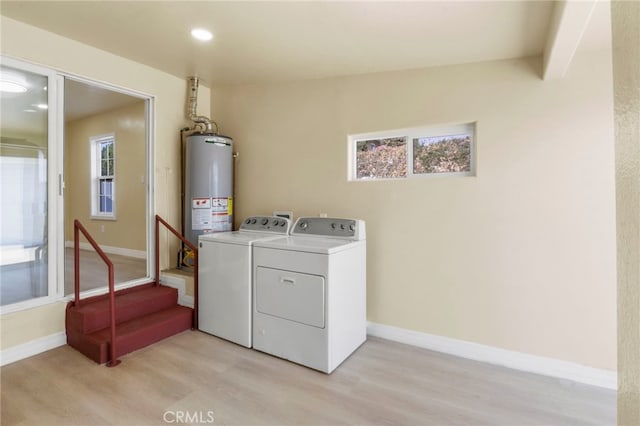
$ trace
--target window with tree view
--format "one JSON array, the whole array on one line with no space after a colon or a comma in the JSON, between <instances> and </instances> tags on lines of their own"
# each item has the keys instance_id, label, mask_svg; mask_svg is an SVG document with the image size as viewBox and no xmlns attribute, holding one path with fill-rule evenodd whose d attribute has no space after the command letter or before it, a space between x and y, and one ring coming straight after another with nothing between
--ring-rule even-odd
<instances>
[{"instance_id":1,"label":"window with tree view","mask_svg":"<svg viewBox=\"0 0 640 426\"><path fill-rule=\"evenodd\" d=\"M474 153L475 123L441 127L404 129L392 131L349 136L349 140L353 153L351 179L357 180L406 178L416 176L443 175L471 175L475 174Z\"/></svg>"},{"instance_id":2,"label":"window with tree view","mask_svg":"<svg viewBox=\"0 0 640 426\"><path fill-rule=\"evenodd\" d=\"M357 141L356 145L357 157L357 179L378 178L395 178L406 177L407 173L406 141L406 137L398 137L394 138L389 138L373 139Z\"/></svg>"}]
</instances>

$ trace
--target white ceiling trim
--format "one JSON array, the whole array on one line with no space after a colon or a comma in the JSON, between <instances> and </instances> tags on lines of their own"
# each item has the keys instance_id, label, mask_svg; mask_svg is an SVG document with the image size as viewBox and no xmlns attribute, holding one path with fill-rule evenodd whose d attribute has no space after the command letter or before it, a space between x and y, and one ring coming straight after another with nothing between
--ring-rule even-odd
<instances>
[{"instance_id":1,"label":"white ceiling trim","mask_svg":"<svg viewBox=\"0 0 640 426\"><path fill-rule=\"evenodd\" d=\"M544 51L543 76L544 80L563 78L568 70L571 62L583 36L595 7L597 0L564 0L556 3L550 24L548 40Z\"/></svg>"}]
</instances>

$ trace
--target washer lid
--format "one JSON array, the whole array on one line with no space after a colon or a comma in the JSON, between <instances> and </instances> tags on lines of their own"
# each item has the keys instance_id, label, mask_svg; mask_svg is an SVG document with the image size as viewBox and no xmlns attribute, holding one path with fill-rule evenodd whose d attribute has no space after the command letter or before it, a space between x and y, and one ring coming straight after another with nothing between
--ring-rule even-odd
<instances>
[{"instance_id":1,"label":"washer lid","mask_svg":"<svg viewBox=\"0 0 640 426\"><path fill-rule=\"evenodd\" d=\"M328 255L352 248L361 245L365 244L365 240L357 241L351 241L343 239L321 238L288 237L265 241L257 241L253 247L260 247L302 252L308 252Z\"/></svg>"},{"instance_id":2,"label":"washer lid","mask_svg":"<svg viewBox=\"0 0 640 426\"><path fill-rule=\"evenodd\" d=\"M286 238L279 235L260 232L232 231L234 232L224 232L204 234L199 236L199 242L211 242L225 244L252 245L255 241L279 239L282 238Z\"/></svg>"}]
</instances>

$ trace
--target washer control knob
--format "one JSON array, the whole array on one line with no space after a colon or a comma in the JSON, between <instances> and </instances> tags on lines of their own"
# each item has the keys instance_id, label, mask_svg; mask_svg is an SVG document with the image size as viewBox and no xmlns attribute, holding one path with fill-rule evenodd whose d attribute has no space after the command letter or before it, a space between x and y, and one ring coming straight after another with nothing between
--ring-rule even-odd
<instances>
[{"instance_id":1,"label":"washer control knob","mask_svg":"<svg viewBox=\"0 0 640 426\"><path fill-rule=\"evenodd\" d=\"M251 224L255 224L256 223L256 219L254 218L255 219L251 219Z\"/></svg>"},{"instance_id":2,"label":"washer control knob","mask_svg":"<svg viewBox=\"0 0 640 426\"><path fill-rule=\"evenodd\" d=\"M262 225L267 225L269 221L267 218L263 218L261 222Z\"/></svg>"},{"instance_id":3,"label":"washer control knob","mask_svg":"<svg viewBox=\"0 0 640 426\"><path fill-rule=\"evenodd\" d=\"M301 222L299 226L300 229L303 230L307 229L308 227L308 223L306 222Z\"/></svg>"},{"instance_id":4,"label":"washer control knob","mask_svg":"<svg viewBox=\"0 0 640 426\"><path fill-rule=\"evenodd\" d=\"M283 220L280 222L280 226L283 227L285 226L286 222L287 221Z\"/></svg>"},{"instance_id":5,"label":"washer control knob","mask_svg":"<svg viewBox=\"0 0 640 426\"><path fill-rule=\"evenodd\" d=\"M331 223L331 227L332 229L336 229L337 226L336 223Z\"/></svg>"},{"instance_id":6,"label":"washer control knob","mask_svg":"<svg viewBox=\"0 0 640 426\"><path fill-rule=\"evenodd\" d=\"M250 224L251 223L251 219L246 219L245 224Z\"/></svg>"},{"instance_id":7,"label":"washer control knob","mask_svg":"<svg viewBox=\"0 0 640 426\"><path fill-rule=\"evenodd\" d=\"M273 227L274 226L277 226L279 224L279 220L278 219L274 219L272 222Z\"/></svg>"},{"instance_id":8,"label":"washer control knob","mask_svg":"<svg viewBox=\"0 0 640 426\"><path fill-rule=\"evenodd\" d=\"M341 230L344 230L345 229L345 225L343 224L341 224L340 227Z\"/></svg>"},{"instance_id":9,"label":"washer control knob","mask_svg":"<svg viewBox=\"0 0 640 426\"><path fill-rule=\"evenodd\" d=\"M350 224L349 227L349 231L354 232L355 230L355 226L354 224Z\"/></svg>"}]
</instances>

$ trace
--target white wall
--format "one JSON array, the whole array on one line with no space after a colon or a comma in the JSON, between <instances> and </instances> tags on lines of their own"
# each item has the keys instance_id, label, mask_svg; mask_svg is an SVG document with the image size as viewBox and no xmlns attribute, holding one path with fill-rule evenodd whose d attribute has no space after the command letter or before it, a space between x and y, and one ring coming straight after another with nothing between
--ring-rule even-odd
<instances>
[{"instance_id":1,"label":"white wall","mask_svg":"<svg viewBox=\"0 0 640 426\"><path fill-rule=\"evenodd\" d=\"M1 54L50 67L61 71L137 91L153 96L155 100L155 137L153 142L155 151L156 212L179 229L180 225L180 153L179 130L189 123L184 114L187 88L186 79L182 79L132 61L2 16L0 22ZM64 305L61 301L54 310L50 307L39 308L1 316L2 341L0 347L4 349L64 330ZM161 241L163 253L161 260L163 268L175 259L175 244L169 244L163 236ZM201 85L198 114L209 115L210 90Z\"/></svg>"},{"instance_id":2,"label":"white wall","mask_svg":"<svg viewBox=\"0 0 640 426\"><path fill-rule=\"evenodd\" d=\"M618 355L619 387L617 399L618 403L618 425L640 425L640 48L640 2L615 1L611 3L612 9L613 66L615 90L616 138L616 179L617 201L618 283Z\"/></svg>"},{"instance_id":3,"label":"white wall","mask_svg":"<svg viewBox=\"0 0 640 426\"><path fill-rule=\"evenodd\" d=\"M237 163L236 218L291 208L296 216L326 214L366 219L368 252L368 319L373 322L614 370L616 361L615 235L612 77L610 52L576 58L566 79L542 82L539 77L540 59L513 60L300 82L213 88L212 113L224 133L233 137L240 155ZM477 176L373 182L347 182L347 135L381 130L477 121Z\"/></svg>"}]
</instances>

